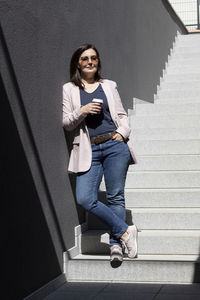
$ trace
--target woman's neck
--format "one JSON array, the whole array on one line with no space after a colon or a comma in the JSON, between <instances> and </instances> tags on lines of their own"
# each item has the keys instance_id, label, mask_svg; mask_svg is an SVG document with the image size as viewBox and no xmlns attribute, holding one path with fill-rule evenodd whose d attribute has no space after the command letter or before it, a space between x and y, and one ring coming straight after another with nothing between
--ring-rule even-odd
<instances>
[{"instance_id":1,"label":"woman's neck","mask_svg":"<svg viewBox=\"0 0 200 300\"><path fill-rule=\"evenodd\" d=\"M97 83L96 82L94 79L86 80L82 78L82 80L81 80L84 85L89 85Z\"/></svg>"},{"instance_id":2,"label":"woman's neck","mask_svg":"<svg viewBox=\"0 0 200 300\"><path fill-rule=\"evenodd\" d=\"M84 76L82 73L82 79L81 80L83 84L94 84L96 81L94 75L92 74L89 76Z\"/></svg>"}]
</instances>

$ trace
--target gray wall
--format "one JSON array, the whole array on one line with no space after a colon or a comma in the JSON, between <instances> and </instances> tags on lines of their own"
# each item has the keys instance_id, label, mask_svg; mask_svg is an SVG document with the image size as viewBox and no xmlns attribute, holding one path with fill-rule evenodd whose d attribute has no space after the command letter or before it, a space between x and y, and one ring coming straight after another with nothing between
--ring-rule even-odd
<instances>
[{"instance_id":1,"label":"gray wall","mask_svg":"<svg viewBox=\"0 0 200 300\"><path fill-rule=\"evenodd\" d=\"M4 177L2 194L7 204L7 216L5 224L8 230L9 244L7 252L10 258L15 250L15 257L18 262L15 275L21 282L21 291L19 281L12 290L17 300L27 295L62 273L62 252L74 245L74 227L84 221L83 210L77 209L74 199L73 193L67 173L68 152L61 122L62 84L68 80L68 67L72 52L81 44L87 42L95 43L100 52L103 64L103 76L117 81L122 99L126 108L132 108L132 97L151 101L176 34L178 30L184 32L182 25L174 21L175 16L167 11L164 1L124 0L73 0L11 1L7 0L0 3L2 35L1 62L1 85L3 93L1 115L1 127L4 133L2 137L4 147L0 150Z\"/></svg>"}]
</instances>

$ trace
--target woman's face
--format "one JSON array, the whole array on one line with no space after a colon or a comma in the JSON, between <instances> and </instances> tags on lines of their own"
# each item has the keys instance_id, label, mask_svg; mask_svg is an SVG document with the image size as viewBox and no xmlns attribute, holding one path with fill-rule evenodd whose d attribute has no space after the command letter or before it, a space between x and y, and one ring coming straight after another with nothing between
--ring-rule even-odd
<instances>
[{"instance_id":1,"label":"woman's face","mask_svg":"<svg viewBox=\"0 0 200 300\"><path fill-rule=\"evenodd\" d=\"M94 76L97 71L98 67L98 59L97 54L95 50L91 48L84 51L81 55L79 59L78 65L82 75L87 77L89 74L90 78L92 74Z\"/></svg>"}]
</instances>

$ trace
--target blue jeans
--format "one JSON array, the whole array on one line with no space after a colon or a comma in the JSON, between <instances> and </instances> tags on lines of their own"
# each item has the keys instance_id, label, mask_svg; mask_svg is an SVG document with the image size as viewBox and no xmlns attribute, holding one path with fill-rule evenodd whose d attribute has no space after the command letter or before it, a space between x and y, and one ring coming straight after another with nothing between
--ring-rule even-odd
<instances>
[{"instance_id":1,"label":"blue jeans","mask_svg":"<svg viewBox=\"0 0 200 300\"><path fill-rule=\"evenodd\" d=\"M100 145L92 144L92 164L90 169L86 172L77 174L76 181L76 192L77 202L88 211L95 215L105 223L107 224L110 229L110 245L117 245L121 246L120 240L120 236L127 230L128 226L125 222L126 214L125 210L124 189L127 171L130 163L130 152L126 143L111 139ZM98 200L98 193L99 187L104 173L104 177L106 186L106 193L108 206L99 201Z\"/></svg>"}]
</instances>

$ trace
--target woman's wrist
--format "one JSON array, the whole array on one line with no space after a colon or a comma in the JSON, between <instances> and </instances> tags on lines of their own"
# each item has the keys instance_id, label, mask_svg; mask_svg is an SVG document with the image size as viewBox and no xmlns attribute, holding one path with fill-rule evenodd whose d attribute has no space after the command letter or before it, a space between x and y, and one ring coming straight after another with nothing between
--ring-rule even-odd
<instances>
[{"instance_id":1,"label":"woman's wrist","mask_svg":"<svg viewBox=\"0 0 200 300\"><path fill-rule=\"evenodd\" d=\"M80 108L83 115L86 116L88 113L85 106L81 106Z\"/></svg>"}]
</instances>

